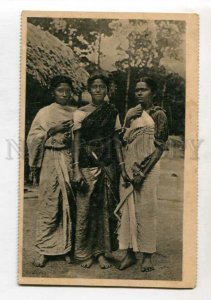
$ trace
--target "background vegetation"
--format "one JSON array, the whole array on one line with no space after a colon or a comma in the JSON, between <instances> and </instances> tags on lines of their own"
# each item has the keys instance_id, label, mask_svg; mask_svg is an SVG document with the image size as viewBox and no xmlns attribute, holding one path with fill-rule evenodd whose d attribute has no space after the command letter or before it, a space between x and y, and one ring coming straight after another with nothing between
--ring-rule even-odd
<instances>
[{"instance_id":1,"label":"background vegetation","mask_svg":"<svg viewBox=\"0 0 211 300\"><path fill-rule=\"evenodd\" d=\"M185 22L181 21L131 20L87 19L68 19L38 18L28 18L27 56L27 118L29 126L37 110L51 101L48 86L50 78L57 73L67 74L73 78L74 84L74 96L80 101L86 100L84 92L86 88L86 81L90 73L96 70L101 70L111 75L112 82L109 94L110 99L118 107L122 121L128 108L134 105L133 90L137 76L149 74L156 78L158 89L156 97L156 104L160 105L166 110L169 121L170 133L176 135L184 135L185 91Z\"/></svg>"}]
</instances>

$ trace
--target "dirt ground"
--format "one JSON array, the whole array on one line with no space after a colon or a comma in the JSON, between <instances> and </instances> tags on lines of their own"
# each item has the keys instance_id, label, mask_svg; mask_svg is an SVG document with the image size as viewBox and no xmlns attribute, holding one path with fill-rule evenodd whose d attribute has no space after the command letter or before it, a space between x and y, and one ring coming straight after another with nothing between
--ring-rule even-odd
<instances>
[{"instance_id":1,"label":"dirt ground","mask_svg":"<svg viewBox=\"0 0 211 300\"><path fill-rule=\"evenodd\" d=\"M154 254L153 261L156 269L152 272L146 273L140 272L140 262L141 256L139 253L137 264L121 272L113 266L109 269L105 270L100 269L99 265L95 264L89 269L84 269L78 264L67 264L62 257L56 257L48 262L44 268L37 268L33 266L32 261L34 255L33 251L33 247L35 232L35 214L38 202L37 195L37 190L29 187L24 198L24 221L23 260L23 276L29 277L68 278L96 278L119 279L136 279L159 280L182 280L182 228L183 206L183 165L184 161L182 151L179 147L171 146L164 156L161 161L161 168L159 189L158 193L157 242L157 253ZM116 251L113 256L119 261L124 254L122 251Z\"/></svg>"}]
</instances>

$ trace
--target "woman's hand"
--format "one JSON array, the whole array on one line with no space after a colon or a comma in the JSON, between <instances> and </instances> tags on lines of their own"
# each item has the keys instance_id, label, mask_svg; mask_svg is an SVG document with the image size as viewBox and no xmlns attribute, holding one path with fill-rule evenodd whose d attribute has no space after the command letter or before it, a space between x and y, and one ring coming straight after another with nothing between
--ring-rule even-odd
<instances>
[{"instance_id":1,"label":"woman's hand","mask_svg":"<svg viewBox=\"0 0 211 300\"><path fill-rule=\"evenodd\" d=\"M74 170L73 181L74 185L78 191L85 192L86 192L86 191L88 187L87 183L84 178L79 168L80 167L76 167Z\"/></svg>"},{"instance_id":2,"label":"woman's hand","mask_svg":"<svg viewBox=\"0 0 211 300\"><path fill-rule=\"evenodd\" d=\"M145 177L146 176L142 176L141 174L139 174L133 177L133 185L135 190L139 190L144 181Z\"/></svg>"},{"instance_id":3,"label":"woman's hand","mask_svg":"<svg viewBox=\"0 0 211 300\"><path fill-rule=\"evenodd\" d=\"M82 182L83 178L82 174L79 168L78 167L74 169L73 181L77 184L80 184Z\"/></svg>"},{"instance_id":4,"label":"woman's hand","mask_svg":"<svg viewBox=\"0 0 211 300\"><path fill-rule=\"evenodd\" d=\"M48 132L48 134L49 136L54 135L59 132L66 132L70 131L73 126L73 122L72 120L68 120L63 122L62 123L52 127Z\"/></svg>"},{"instance_id":5,"label":"woman's hand","mask_svg":"<svg viewBox=\"0 0 211 300\"><path fill-rule=\"evenodd\" d=\"M141 105L142 104L139 104L133 108L131 108L128 112L126 116L126 119L129 121L131 121L131 119L139 117L142 115L143 109Z\"/></svg>"},{"instance_id":6,"label":"woman's hand","mask_svg":"<svg viewBox=\"0 0 211 300\"><path fill-rule=\"evenodd\" d=\"M36 186L38 185L39 175L39 168L35 167L30 167L30 170L29 179L32 183L35 187Z\"/></svg>"},{"instance_id":7,"label":"woman's hand","mask_svg":"<svg viewBox=\"0 0 211 300\"><path fill-rule=\"evenodd\" d=\"M67 142L71 140L72 140L72 132L70 131L68 131L64 133L64 137L63 142Z\"/></svg>"},{"instance_id":8,"label":"woman's hand","mask_svg":"<svg viewBox=\"0 0 211 300\"><path fill-rule=\"evenodd\" d=\"M123 184L124 187L126 188L130 186L131 181L124 167L123 167L121 171L121 175L123 179L124 183Z\"/></svg>"}]
</instances>

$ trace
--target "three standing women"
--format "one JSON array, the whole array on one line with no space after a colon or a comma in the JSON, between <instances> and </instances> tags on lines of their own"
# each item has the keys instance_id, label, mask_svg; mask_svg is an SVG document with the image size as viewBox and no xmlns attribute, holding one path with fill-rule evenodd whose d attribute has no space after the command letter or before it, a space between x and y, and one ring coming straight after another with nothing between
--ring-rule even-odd
<instances>
[{"instance_id":1,"label":"three standing women","mask_svg":"<svg viewBox=\"0 0 211 300\"><path fill-rule=\"evenodd\" d=\"M126 249L127 253L120 265L120 270L127 268L136 262L135 252L143 252L143 257L141 271L150 271L154 269L151 258L156 249L156 222L157 188L159 176L159 160L164 150L168 135L167 119L163 109L153 104L153 99L156 89L156 84L150 77L141 78L137 83L135 92L137 106L129 110L126 116L124 126L125 130L124 135L125 149L123 158L119 135L121 128L118 113L113 105L104 100L107 93L108 79L100 73L89 78L88 87L93 102L77 110L68 103L72 87L71 81L65 77L57 77L53 79L52 84L54 92L55 103L40 110L34 120L28 137L28 141L30 164L32 171L41 168L39 193L40 203L38 213L36 246L40 257L34 261L37 266L44 266L48 256L66 254L72 249L72 222L70 205L74 196L71 184L73 180L77 189L76 204L77 208L76 223L75 258L80 261L82 267L89 268L96 259L101 268L109 268L110 264L105 257L107 253L118 248L119 239L119 249ZM118 186L115 161L118 162L123 181L120 187L120 204L118 205ZM117 222L114 212L117 204L121 212L121 220L117 238L116 232ZM74 164L72 157L72 140L73 112L74 114L74 144L73 148ZM129 181L133 182L132 186Z\"/></svg>"}]
</instances>

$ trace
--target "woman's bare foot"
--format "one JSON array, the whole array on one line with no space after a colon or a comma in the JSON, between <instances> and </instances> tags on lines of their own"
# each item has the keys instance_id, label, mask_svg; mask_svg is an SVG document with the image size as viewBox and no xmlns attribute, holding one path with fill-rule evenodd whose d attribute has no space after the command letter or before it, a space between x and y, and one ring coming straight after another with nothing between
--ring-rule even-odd
<instances>
[{"instance_id":1,"label":"woman's bare foot","mask_svg":"<svg viewBox=\"0 0 211 300\"><path fill-rule=\"evenodd\" d=\"M123 270L131 266L136 263L136 257L134 252L132 251L128 251L126 255L123 259L119 267L119 270Z\"/></svg>"},{"instance_id":2,"label":"woman's bare foot","mask_svg":"<svg viewBox=\"0 0 211 300\"><path fill-rule=\"evenodd\" d=\"M74 261L72 257L68 254L67 253L64 257L65 261L69 264L73 263Z\"/></svg>"},{"instance_id":3,"label":"woman's bare foot","mask_svg":"<svg viewBox=\"0 0 211 300\"><path fill-rule=\"evenodd\" d=\"M38 267L42 267L41 268L45 266L47 261L47 257L45 255L39 254L38 255L36 258L35 257L33 262L34 266Z\"/></svg>"},{"instance_id":4,"label":"woman's bare foot","mask_svg":"<svg viewBox=\"0 0 211 300\"><path fill-rule=\"evenodd\" d=\"M94 261L92 257L82 262L81 265L83 268L90 268L92 265Z\"/></svg>"},{"instance_id":5,"label":"woman's bare foot","mask_svg":"<svg viewBox=\"0 0 211 300\"><path fill-rule=\"evenodd\" d=\"M101 269L107 269L111 267L111 265L106 259L104 256L105 255L101 255L98 257L98 261Z\"/></svg>"},{"instance_id":6,"label":"woman's bare foot","mask_svg":"<svg viewBox=\"0 0 211 300\"><path fill-rule=\"evenodd\" d=\"M149 272L154 270L154 267L152 261L152 254L150 253L144 253L143 256L141 270L143 272Z\"/></svg>"}]
</instances>

